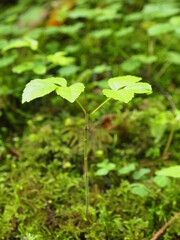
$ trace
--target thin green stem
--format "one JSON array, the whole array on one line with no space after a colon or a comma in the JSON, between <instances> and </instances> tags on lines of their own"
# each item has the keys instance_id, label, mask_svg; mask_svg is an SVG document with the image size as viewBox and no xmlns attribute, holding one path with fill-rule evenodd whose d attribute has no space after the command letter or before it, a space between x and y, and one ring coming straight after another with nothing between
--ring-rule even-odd
<instances>
[{"instance_id":1,"label":"thin green stem","mask_svg":"<svg viewBox=\"0 0 180 240\"><path fill-rule=\"evenodd\" d=\"M89 199L89 181L88 164L88 138L89 122L89 114L86 114L85 116L85 120L84 137L84 161L85 183L85 191L86 205L86 209L85 211L86 215L86 219L88 219L88 215Z\"/></svg>"},{"instance_id":2,"label":"thin green stem","mask_svg":"<svg viewBox=\"0 0 180 240\"><path fill-rule=\"evenodd\" d=\"M88 164L88 138L89 122L89 115L85 109L79 101L79 100L76 99L76 101L84 113L85 117L84 135L84 169L85 185L85 200L86 204L85 209L86 220L88 219L88 215L89 199L89 181Z\"/></svg>"},{"instance_id":3,"label":"thin green stem","mask_svg":"<svg viewBox=\"0 0 180 240\"><path fill-rule=\"evenodd\" d=\"M84 113L86 117L87 114L87 111L85 109L79 101L77 98L76 101Z\"/></svg>"},{"instance_id":4,"label":"thin green stem","mask_svg":"<svg viewBox=\"0 0 180 240\"><path fill-rule=\"evenodd\" d=\"M101 108L104 104L110 100L110 98L108 98L98 106L90 115L92 115Z\"/></svg>"},{"instance_id":5,"label":"thin green stem","mask_svg":"<svg viewBox=\"0 0 180 240\"><path fill-rule=\"evenodd\" d=\"M160 70L156 75L156 79L159 79L167 70L170 66L172 64L169 63L167 63L164 65L163 66Z\"/></svg>"},{"instance_id":6,"label":"thin green stem","mask_svg":"<svg viewBox=\"0 0 180 240\"><path fill-rule=\"evenodd\" d=\"M175 130L175 123L173 122L171 126L171 128L167 143L166 144L165 148L163 152L163 157L166 157L168 153L169 147L170 149L171 142L172 142Z\"/></svg>"}]
</instances>

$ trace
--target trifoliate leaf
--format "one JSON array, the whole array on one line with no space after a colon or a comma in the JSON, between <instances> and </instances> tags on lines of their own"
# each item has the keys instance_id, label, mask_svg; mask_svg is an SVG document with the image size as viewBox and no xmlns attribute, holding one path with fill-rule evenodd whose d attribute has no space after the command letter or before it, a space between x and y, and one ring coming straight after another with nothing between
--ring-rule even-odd
<instances>
[{"instance_id":1,"label":"trifoliate leaf","mask_svg":"<svg viewBox=\"0 0 180 240\"><path fill-rule=\"evenodd\" d=\"M152 93L151 85L147 83L137 83L142 80L140 79L142 78L138 77L127 75L127 76L111 78L108 82L109 86L112 89L105 89L104 88L103 93L106 97L121 101L127 103L133 98L135 93L144 93L148 94Z\"/></svg>"},{"instance_id":2,"label":"trifoliate leaf","mask_svg":"<svg viewBox=\"0 0 180 240\"><path fill-rule=\"evenodd\" d=\"M82 83L76 83L68 87L59 87L56 89L56 93L70 102L73 103L79 96L84 90L85 87L84 86Z\"/></svg>"},{"instance_id":3,"label":"trifoliate leaf","mask_svg":"<svg viewBox=\"0 0 180 240\"><path fill-rule=\"evenodd\" d=\"M36 79L29 82L26 86L23 92L22 99L22 103L29 102L34 99L45 96L46 95L53 91L59 86L56 85L62 86L66 86L67 83L65 79L61 78L55 78L51 77L53 78L41 79Z\"/></svg>"}]
</instances>

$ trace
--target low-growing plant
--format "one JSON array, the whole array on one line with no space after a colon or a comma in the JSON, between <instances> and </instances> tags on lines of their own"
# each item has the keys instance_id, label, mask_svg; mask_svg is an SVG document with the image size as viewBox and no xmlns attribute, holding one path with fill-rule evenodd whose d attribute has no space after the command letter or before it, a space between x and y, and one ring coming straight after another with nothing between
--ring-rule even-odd
<instances>
[{"instance_id":1,"label":"low-growing plant","mask_svg":"<svg viewBox=\"0 0 180 240\"><path fill-rule=\"evenodd\" d=\"M89 195L89 187L88 164L88 137L89 123L90 117L96 113L105 104L112 99L117 100L124 103L128 103L133 99L135 94L144 94L142 93L150 94L152 93L152 89L150 84L144 82L140 82L142 78L134 76L126 75L128 76L124 76L112 78L108 80L109 89L103 89L102 93L106 96L105 100L91 112L87 111L86 109L78 99L81 93L84 92L85 87L83 83L75 83L67 87L67 83L66 79L59 77L54 77L43 79L35 79L29 82L26 86L23 93L22 99L22 103L29 102L37 98L42 97L54 91L60 96L65 99L71 103L77 103L84 114L85 125L84 130L84 155L85 177L85 181L86 203L86 218L88 217Z\"/></svg>"}]
</instances>

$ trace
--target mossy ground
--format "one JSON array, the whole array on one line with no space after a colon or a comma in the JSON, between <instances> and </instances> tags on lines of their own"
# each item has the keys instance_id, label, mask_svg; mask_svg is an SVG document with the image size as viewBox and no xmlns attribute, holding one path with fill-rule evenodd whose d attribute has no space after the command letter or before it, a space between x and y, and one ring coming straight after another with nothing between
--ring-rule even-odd
<instances>
[{"instance_id":1,"label":"mossy ground","mask_svg":"<svg viewBox=\"0 0 180 240\"><path fill-rule=\"evenodd\" d=\"M169 179L169 184L163 188L156 185L153 180L155 170L167 165L170 160L153 157L145 157L143 153L147 151L153 140L147 130L147 123L145 119L153 118L153 100L150 107L151 111L147 108L130 112L126 111L115 114L111 120L109 115L104 115L100 118L98 124L94 119L90 125L89 163L90 169L90 198L89 217L86 221L85 212L85 195L83 173L83 120L76 116L63 120L60 115L53 119L45 114L37 115L27 122L26 132L20 137L14 136L12 145L14 147L1 163L1 204L0 239L127 239L131 240L148 239L163 225L168 221L174 213L179 211L180 205L180 195L179 180ZM149 173L138 180L134 179L132 173L119 175L118 170L127 165L136 162L137 169L146 168L150 169ZM110 162L115 164L116 168L104 176L96 176L97 164L105 158L108 158ZM178 218L168 229L162 239L178 239L180 232L180 222ZM148 194L144 196L133 194L131 184L135 182L142 183L148 188ZM171 161L180 158L175 145L171 145ZM163 149L164 142L158 146ZM177 130L176 139L180 136Z\"/></svg>"}]
</instances>

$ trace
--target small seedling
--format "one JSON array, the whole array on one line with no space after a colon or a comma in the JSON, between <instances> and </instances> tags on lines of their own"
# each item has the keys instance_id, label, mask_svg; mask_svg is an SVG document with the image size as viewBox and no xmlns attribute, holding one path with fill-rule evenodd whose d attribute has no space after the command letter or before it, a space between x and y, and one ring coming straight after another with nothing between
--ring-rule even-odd
<instances>
[{"instance_id":1,"label":"small seedling","mask_svg":"<svg viewBox=\"0 0 180 240\"><path fill-rule=\"evenodd\" d=\"M89 188L88 165L88 151L87 146L88 140L89 118L93 115L106 103L112 99L117 100L121 102L127 103L133 99L135 94L144 94L142 93L151 94L152 92L151 85L144 82L140 82L142 79L138 77L127 75L129 76L122 76L109 79L108 84L111 89L103 89L102 93L107 97L101 104L90 113L88 112L78 99L81 93L84 92L85 86L81 83L75 83L67 87L67 82L65 78L55 77L43 79L36 79L29 82L26 86L23 93L22 99L22 103L29 102L37 98L42 97L54 91L60 96L65 99L71 103L77 102L84 114L85 123L84 132L84 155L85 177L85 181L86 203L86 218L88 218L89 193Z\"/></svg>"}]
</instances>

